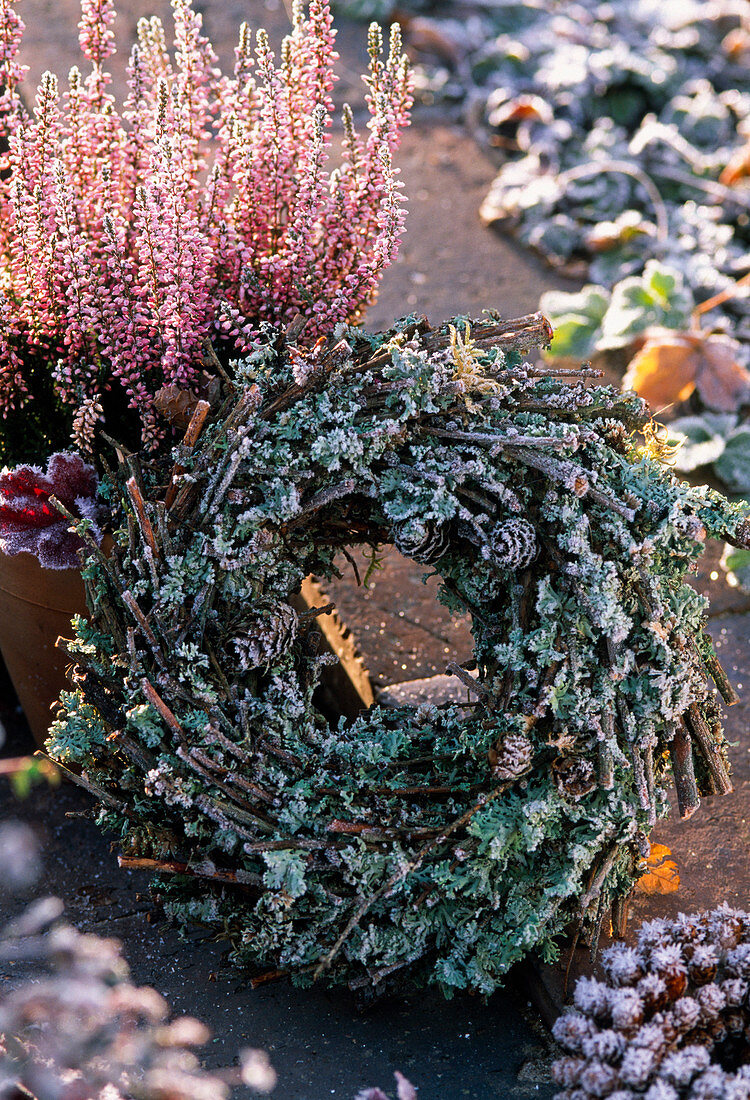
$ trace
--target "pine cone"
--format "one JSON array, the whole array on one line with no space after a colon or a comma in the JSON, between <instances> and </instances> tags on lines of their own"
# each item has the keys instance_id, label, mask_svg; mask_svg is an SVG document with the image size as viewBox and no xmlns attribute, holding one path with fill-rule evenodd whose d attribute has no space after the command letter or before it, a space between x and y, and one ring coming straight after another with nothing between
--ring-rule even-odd
<instances>
[{"instance_id":1,"label":"pine cone","mask_svg":"<svg viewBox=\"0 0 750 1100\"><path fill-rule=\"evenodd\" d=\"M723 908L714 912L651 922L643 926L635 948L616 943L602 956L607 982L580 978L574 994L575 1009L558 1019L552 1032L567 1054L553 1068L553 1077L563 1088L555 1100L590 1100L606 1096L610 1100L737 1100L750 1100L750 1065L750 1031L750 1006L748 1002L748 980L750 968L750 915Z\"/></svg>"},{"instance_id":2,"label":"pine cone","mask_svg":"<svg viewBox=\"0 0 750 1100\"><path fill-rule=\"evenodd\" d=\"M448 524L414 518L394 523L392 531L393 543L399 552L421 564L430 564L438 560L449 549Z\"/></svg>"},{"instance_id":3,"label":"pine cone","mask_svg":"<svg viewBox=\"0 0 750 1100\"><path fill-rule=\"evenodd\" d=\"M558 789L562 795L576 801L592 791L597 785L596 773L592 763L583 757L576 757L570 756L553 765L553 769Z\"/></svg>"},{"instance_id":4,"label":"pine cone","mask_svg":"<svg viewBox=\"0 0 750 1100\"><path fill-rule=\"evenodd\" d=\"M514 570L526 568L534 559L537 553L537 545L535 529L529 521L518 517L514 517L496 524L489 532L487 544L490 558L499 570Z\"/></svg>"},{"instance_id":5,"label":"pine cone","mask_svg":"<svg viewBox=\"0 0 750 1100\"><path fill-rule=\"evenodd\" d=\"M533 743L524 735L511 733L489 750L488 756L493 776L502 780L511 780L523 774L529 767L534 755Z\"/></svg>"},{"instance_id":6,"label":"pine cone","mask_svg":"<svg viewBox=\"0 0 750 1100\"><path fill-rule=\"evenodd\" d=\"M245 618L233 625L231 635L224 648L229 660L237 662L240 673L277 662L295 640L298 632L299 622L297 614L289 604L279 602L269 603L258 607L253 615Z\"/></svg>"}]
</instances>

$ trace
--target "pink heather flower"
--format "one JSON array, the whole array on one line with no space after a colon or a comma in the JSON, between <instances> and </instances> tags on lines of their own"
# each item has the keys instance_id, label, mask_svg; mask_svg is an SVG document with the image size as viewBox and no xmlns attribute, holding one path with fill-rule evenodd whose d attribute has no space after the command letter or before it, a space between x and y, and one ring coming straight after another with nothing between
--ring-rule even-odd
<instances>
[{"instance_id":1,"label":"pink heather flower","mask_svg":"<svg viewBox=\"0 0 750 1100\"><path fill-rule=\"evenodd\" d=\"M74 406L118 385L141 416L143 443L151 446L159 438L152 397L165 384L190 385L200 368L207 338L239 354L250 347L264 323L283 325L300 312L309 319L304 340L312 342L339 322L355 322L374 297L382 272L394 260L403 230L404 201L393 160L411 106L411 83L396 29L386 58L378 30L370 29L366 135L357 134L349 108L344 109L343 163L335 172L329 170L336 55L329 0L294 3L293 27L276 57L263 31L253 40L243 25L232 71L223 75L191 0L173 0L174 48L170 53L161 21L141 18L128 66L128 93L122 106L114 101L105 64L115 51L113 0L82 0L79 40L84 64L72 70L61 95L54 75L44 75L33 114L27 116L15 89L24 72L16 58L23 28L10 0L0 0L0 53L9 148L6 173L0 179L0 279L6 291L0 307L0 415L31 398L25 378L25 357L40 357L51 364L58 397Z\"/></svg>"}]
</instances>

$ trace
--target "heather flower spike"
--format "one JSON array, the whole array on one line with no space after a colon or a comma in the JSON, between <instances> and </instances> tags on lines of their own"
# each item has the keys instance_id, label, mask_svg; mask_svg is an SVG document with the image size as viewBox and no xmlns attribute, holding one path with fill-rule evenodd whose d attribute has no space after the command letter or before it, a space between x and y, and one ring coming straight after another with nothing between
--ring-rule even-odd
<instances>
[{"instance_id":1,"label":"heather flower spike","mask_svg":"<svg viewBox=\"0 0 750 1100\"><path fill-rule=\"evenodd\" d=\"M308 318L303 340L312 342L340 322L354 322L374 296L382 271L395 257L404 223L403 197L392 161L411 106L410 78L397 33L385 58L379 34L371 30L366 135L357 134L350 109L345 107L342 164L334 173L329 168L336 55L328 0L295 5L292 28L276 56L264 31L254 41L243 24L232 72L224 75L190 0L173 0L174 46L171 53L159 19L140 19L128 66L128 96L120 105L111 93L107 62L115 51L113 0L82 0L79 42L83 57L61 88L53 74L44 74L33 111L27 114L15 89L26 71L17 61L23 26L10 0L0 0L0 69L7 172L0 181L0 277L6 292L0 302L0 413L3 417L32 400L29 363L41 358L53 373L54 397L70 407L70 423L91 425L91 409L120 386L124 402L140 416L143 443L153 446L159 434L152 398L164 384L192 385L200 371L206 339L232 354L249 352L264 324L283 325L299 313Z\"/></svg>"}]
</instances>

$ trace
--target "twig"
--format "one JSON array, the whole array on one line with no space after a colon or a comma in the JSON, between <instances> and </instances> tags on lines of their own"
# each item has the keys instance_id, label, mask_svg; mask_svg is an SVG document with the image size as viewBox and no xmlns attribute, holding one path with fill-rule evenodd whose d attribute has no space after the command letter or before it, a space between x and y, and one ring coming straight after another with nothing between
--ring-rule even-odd
<instances>
[{"instance_id":1,"label":"twig","mask_svg":"<svg viewBox=\"0 0 750 1100\"><path fill-rule=\"evenodd\" d=\"M502 784L483 797L467 811L451 823L435 838L422 847L415 855L368 898L362 901L329 951L317 966L314 972L314 980L318 979L324 970L328 969L350 934L370 909L383 897L388 895L396 885L420 866L426 856L435 848L445 843L449 836L469 823L475 814L497 798L522 777L520 774L511 781Z\"/></svg>"},{"instance_id":2,"label":"twig","mask_svg":"<svg viewBox=\"0 0 750 1100\"><path fill-rule=\"evenodd\" d=\"M144 500L135 478L131 477L126 483L127 491L134 508L138 524L144 539L154 558L158 559L160 554L152 526L147 514Z\"/></svg>"},{"instance_id":3,"label":"twig","mask_svg":"<svg viewBox=\"0 0 750 1100\"><path fill-rule=\"evenodd\" d=\"M143 612L140 608L132 594L128 589L121 593L121 598L124 604L131 612L148 642L158 662L163 669L167 666L160 646Z\"/></svg>"},{"instance_id":4,"label":"twig","mask_svg":"<svg viewBox=\"0 0 750 1100\"><path fill-rule=\"evenodd\" d=\"M446 674L454 675L466 686L468 690L473 692L480 697L487 698L491 698L491 693L487 688L455 662L449 662L446 667Z\"/></svg>"},{"instance_id":5,"label":"twig","mask_svg":"<svg viewBox=\"0 0 750 1100\"><path fill-rule=\"evenodd\" d=\"M695 777L691 736L681 724L675 728L673 736L670 742L670 755L678 802L678 807L680 818L686 820L693 816L700 806L700 798Z\"/></svg>"},{"instance_id":6,"label":"twig","mask_svg":"<svg viewBox=\"0 0 750 1100\"><path fill-rule=\"evenodd\" d=\"M187 740L184 731L174 714L160 696L148 679L144 677L141 679L140 684L142 690L149 703L154 706L168 727L177 738L180 743L187 747Z\"/></svg>"},{"instance_id":7,"label":"twig","mask_svg":"<svg viewBox=\"0 0 750 1100\"><path fill-rule=\"evenodd\" d=\"M225 869L216 868L208 861L191 864L182 862L142 857L132 857L120 855L118 859L118 865L125 870L145 870L163 874L175 874L204 879L244 887L250 886L263 887L263 879L261 875L241 870L235 872Z\"/></svg>"},{"instance_id":8,"label":"twig","mask_svg":"<svg viewBox=\"0 0 750 1100\"><path fill-rule=\"evenodd\" d=\"M193 449L200 435L211 407L208 402L202 400L196 405L182 440L181 447L184 453ZM178 462L173 468L164 504L167 509L171 507L178 493L177 479L185 472L185 466Z\"/></svg>"}]
</instances>

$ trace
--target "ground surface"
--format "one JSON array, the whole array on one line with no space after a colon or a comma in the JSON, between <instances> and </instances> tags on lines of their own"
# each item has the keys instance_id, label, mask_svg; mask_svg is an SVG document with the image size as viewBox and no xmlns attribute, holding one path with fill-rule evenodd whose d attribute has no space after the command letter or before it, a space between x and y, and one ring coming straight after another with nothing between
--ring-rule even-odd
<instances>
[{"instance_id":1,"label":"ground surface","mask_svg":"<svg viewBox=\"0 0 750 1100\"><path fill-rule=\"evenodd\" d=\"M350 1098L365 1084L390 1088L394 1068L403 1071L433 1100L552 1097L548 1075L549 1045L528 1007L527 987L496 995L486 1004L469 996L446 1003L431 993L404 1004L383 1002L361 1016L347 997L270 983L253 990L223 964L223 947L200 938L182 942L173 931L149 922L145 876L119 872L107 842L89 822L76 815L87 807L86 797L74 790L38 789L18 808L4 787L0 791L0 817L18 815L36 823L46 849L47 867L41 889L64 898L69 916L80 928L122 937L137 982L154 984L178 1011L201 1016L215 1032L210 1061L225 1064L242 1044L266 1047L279 1073L278 1100L320 1100L327 1096ZM477 314L490 305L510 317L535 311L541 291L562 284L512 243L481 227L476 210L493 173L493 164L449 118L433 111L419 114L404 142L400 162L410 202L408 230L399 262L387 273L379 300L367 318L372 328L388 326L394 317L418 309L435 322L458 313ZM376 685L441 673L451 656L465 657L471 642L465 622L450 620L409 564L393 554L366 593L350 581L330 589L365 653ZM750 835L750 707L746 701L729 713L728 730L733 742L737 791L732 797L707 803L689 825L660 825L658 837L674 850L683 879L680 893L665 899L639 899L636 916L719 903L750 904L747 852ZM711 576L718 566L715 548L697 582L714 596L712 630L726 667L744 698L750 700L749 605ZM36 78L47 66L64 73L75 58L76 0L27 0L22 13L28 24L27 59ZM238 21L248 17L255 26L266 23L277 41L287 20L282 7L225 0L205 0L201 7L221 56L230 57ZM341 38L345 69L341 98L356 99L364 30L347 26ZM131 37L139 15L168 11L168 4L152 0L121 2L121 33ZM0 687L0 717L14 734L5 751L15 754L25 746L8 684Z\"/></svg>"}]
</instances>

